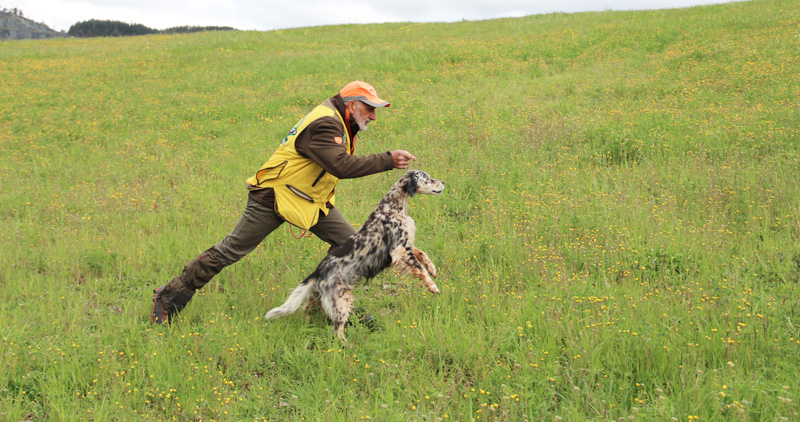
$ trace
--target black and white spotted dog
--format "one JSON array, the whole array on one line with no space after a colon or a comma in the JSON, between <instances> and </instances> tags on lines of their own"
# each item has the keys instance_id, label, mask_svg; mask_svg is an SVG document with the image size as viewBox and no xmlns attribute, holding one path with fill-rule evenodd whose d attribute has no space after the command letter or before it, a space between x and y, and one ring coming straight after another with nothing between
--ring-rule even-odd
<instances>
[{"instance_id":1,"label":"black and white spotted dog","mask_svg":"<svg viewBox=\"0 0 800 422\"><path fill-rule=\"evenodd\" d=\"M353 298L351 291L362 278L370 279L392 264L403 274L410 274L420 279L426 288L432 293L439 294L439 289L431 278L438 274L435 266L424 252L414 247L415 227L414 221L407 213L408 199L418 193L437 195L444 190L444 182L430 178L423 170L408 171L399 181L394 184L369 217L361 229L343 244L331 249L312 274L294 289L284 304L269 311L264 318L270 319L294 313L301 305L306 304L306 311L320 305L332 321L334 330L339 338L345 343L344 329L350 315Z\"/></svg>"}]
</instances>

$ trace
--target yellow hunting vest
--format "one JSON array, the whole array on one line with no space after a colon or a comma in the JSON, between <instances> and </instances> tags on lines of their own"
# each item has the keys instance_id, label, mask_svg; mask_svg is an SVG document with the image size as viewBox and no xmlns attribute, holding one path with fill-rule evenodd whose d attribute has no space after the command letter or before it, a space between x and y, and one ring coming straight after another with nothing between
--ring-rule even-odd
<instances>
[{"instance_id":1,"label":"yellow hunting vest","mask_svg":"<svg viewBox=\"0 0 800 422\"><path fill-rule=\"evenodd\" d=\"M334 116L342 125L346 150L351 154L351 141L343 118L328 100L300 120L282 141L280 146L270 158L246 183L253 189L273 188L275 195L275 210L283 219L300 228L309 229L317 223L320 210L327 216L328 212L327 203L334 204L334 190L339 179L327 172L312 160L298 154L295 148L295 141L301 132L317 119Z\"/></svg>"}]
</instances>

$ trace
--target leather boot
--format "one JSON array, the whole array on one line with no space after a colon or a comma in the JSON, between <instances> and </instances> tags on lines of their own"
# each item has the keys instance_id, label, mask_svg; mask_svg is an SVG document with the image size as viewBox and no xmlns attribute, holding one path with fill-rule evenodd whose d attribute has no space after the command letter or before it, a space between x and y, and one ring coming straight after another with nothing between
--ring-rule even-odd
<instances>
[{"instance_id":1,"label":"leather boot","mask_svg":"<svg viewBox=\"0 0 800 422\"><path fill-rule=\"evenodd\" d=\"M185 266L181 275L175 278L167 284L154 290L153 303L153 308L151 312L151 324L169 324L175 315L184 309L193 296L196 290L201 288L223 269L224 265L219 261L217 252L211 247Z\"/></svg>"}]
</instances>

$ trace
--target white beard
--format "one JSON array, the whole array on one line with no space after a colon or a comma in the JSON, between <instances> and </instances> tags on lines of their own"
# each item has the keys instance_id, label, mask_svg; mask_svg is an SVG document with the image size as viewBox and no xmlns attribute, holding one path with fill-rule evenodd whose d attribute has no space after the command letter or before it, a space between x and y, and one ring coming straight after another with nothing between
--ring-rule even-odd
<instances>
[{"instance_id":1,"label":"white beard","mask_svg":"<svg viewBox=\"0 0 800 422\"><path fill-rule=\"evenodd\" d=\"M368 123L372 121L373 120L368 120L363 118L360 114L361 113L357 111L352 115L355 120L358 126L360 131L366 131L368 128Z\"/></svg>"}]
</instances>

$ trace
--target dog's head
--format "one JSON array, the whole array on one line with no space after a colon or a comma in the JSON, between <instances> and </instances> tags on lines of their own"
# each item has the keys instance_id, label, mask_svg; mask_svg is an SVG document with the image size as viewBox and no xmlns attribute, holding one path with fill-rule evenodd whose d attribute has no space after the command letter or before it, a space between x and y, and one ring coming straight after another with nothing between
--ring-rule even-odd
<instances>
[{"instance_id":1,"label":"dog's head","mask_svg":"<svg viewBox=\"0 0 800 422\"><path fill-rule=\"evenodd\" d=\"M424 194L438 195L443 191L445 186L444 182L432 178L426 173L420 170L408 171L404 177L405 181L403 187L405 192L412 197L417 193Z\"/></svg>"}]
</instances>

